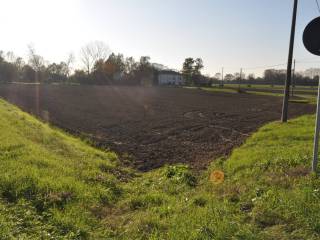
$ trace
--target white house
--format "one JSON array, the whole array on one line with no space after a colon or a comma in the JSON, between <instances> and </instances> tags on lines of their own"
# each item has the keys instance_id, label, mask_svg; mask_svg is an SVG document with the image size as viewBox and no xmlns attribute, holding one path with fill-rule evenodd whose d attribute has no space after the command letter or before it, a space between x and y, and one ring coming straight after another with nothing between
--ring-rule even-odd
<instances>
[{"instance_id":1,"label":"white house","mask_svg":"<svg viewBox=\"0 0 320 240\"><path fill-rule=\"evenodd\" d=\"M182 74L178 72L171 70L163 70L158 72L158 84L161 85L182 85L184 84L184 80Z\"/></svg>"}]
</instances>

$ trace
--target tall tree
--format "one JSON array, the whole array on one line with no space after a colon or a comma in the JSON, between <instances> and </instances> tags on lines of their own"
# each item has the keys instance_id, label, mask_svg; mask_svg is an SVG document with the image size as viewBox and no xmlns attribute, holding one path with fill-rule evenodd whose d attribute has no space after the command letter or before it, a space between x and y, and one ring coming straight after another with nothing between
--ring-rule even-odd
<instances>
[{"instance_id":1,"label":"tall tree","mask_svg":"<svg viewBox=\"0 0 320 240\"><path fill-rule=\"evenodd\" d=\"M84 67L87 72L87 74L90 74L95 64L98 60L102 60L105 61L109 55L110 53L109 47L104 43L100 41L95 41L90 43L89 43L82 48L81 51L81 60L84 65Z\"/></svg>"},{"instance_id":2,"label":"tall tree","mask_svg":"<svg viewBox=\"0 0 320 240\"><path fill-rule=\"evenodd\" d=\"M12 51L10 51L6 53L6 61L11 63L15 62L17 57L15 55Z\"/></svg>"},{"instance_id":3,"label":"tall tree","mask_svg":"<svg viewBox=\"0 0 320 240\"><path fill-rule=\"evenodd\" d=\"M48 81L62 82L67 80L68 74L68 68L66 63L65 62L61 62L60 64L53 63L48 66L46 70L48 77Z\"/></svg>"},{"instance_id":4,"label":"tall tree","mask_svg":"<svg viewBox=\"0 0 320 240\"><path fill-rule=\"evenodd\" d=\"M202 70L204 66L203 64L203 60L201 58L197 58L194 62L195 64L193 72L194 75L201 75L201 70Z\"/></svg>"},{"instance_id":5,"label":"tall tree","mask_svg":"<svg viewBox=\"0 0 320 240\"><path fill-rule=\"evenodd\" d=\"M129 57L125 59L125 73L128 75L132 75L134 72L135 71L137 70L138 64L133 57Z\"/></svg>"},{"instance_id":6,"label":"tall tree","mask_svg":"<svg viewBox=\"0 0 320 240\"><path fill-rule=\"evenodd\" d=\"M28 45L29 54L28 55L29 59L29 63L31 67L33 67L35 71L40 72L43 68L45 62L43 58L43 57L39 56L41 55L36 54L36 53L35 49L33 45Z\"/></svg>"},{"instance_id":7,"label":"tall tree","mask_svg":"<svg viewBox=\"0 0 320 240\"><path fill-rule=\"evenodd\" d=\"M108 84L110 83L110 79L108 73L107 67L106 66L106 62L103 62L105 61L101 59L96 61L94 67L92 71L92 77L95 82L95 83L102 84Z\"/></svg>"},{"instance_id":8,"label":"tall tree","mask_svg":"<svg viewBox=\"0 0 320 240\"><path fill-rule=\"evenodd\" d=\"M150 57L148 56L142 56L140 57L139 68L141 69L145 69L149 67L150 67L151 63L150 65Z\"/></svg>"},{"instance_id":9,"label":"tall tree","mask_svg":"<svg viewBox=\"0 0 320 240\"><path fill-rule=\"evenodd\" d=\"M70 52L72 53L69 53L69 54L65 63L66 63L67 71L67 77L69 77L71 72L72 72L73 65L75 61L75 58L74 53Z\"/></svg>"},{"instance_id":10,"label":"tall tree","mask_svg":"<svg viewBox=\"0 0 320 240\"><path fill-rule=\"evenodd\" d=\"M144 86L149 86L153 84L154 78L154 68L150 62L150 57L148 56L141 56L140 59L138 66L138 69L136 74L140 81L140 84Z\"/></svg>"},{"instance_id":11,"label":"tall tree","mask_svg":"<svg viewBox=\"0 0 320 240\"><path fill-rule=\"evenodd\" d=\"M34 46L31 43L28 47L29 53L28 52L29 61L28 61L30 66L35 70L36 74L35 81L38 82L42 80L41 78L41 74L44 69L45 62L42 56L41 56L37 54L36 53Z\"/></svg>"},{"instance_id":12,"label":"tall tree","mask_svg":"<svg viewBox=\"0 0 320 240\"><path fill-rule=\"evenodd\" d=\"M193 83L193 78L194 68L195 60L193 58L189 57L190 58L186 58L183 64L183 66L182 73L184 77L187 84L188 85L192 85Z\"/></svg>"},{"instance_id":13,"label":"tall tree","mask_svg":"<svg viewBox=\"0 0 320 240\"><path fill-rule=\"evenodd\" d=\"M231 81L235 79L235 76L232 74L226 74L224 78L225 81Z\"/></svg>"},{"instance_id":14,"label":"tall tree","mask_svg":"<svg viewBox=\"0 0 320 240\"><path fill-rule=\"evenodd\" d=\"M17 57L15 60L14 64L20 72L21 70L22 72L22 69L25 64L24 60L20 57Z\"/></svg>"},{"instance_id":15,"label":"tall tree","mask_svg":"<svg viewBox=\"0 0 320 240\"><path fill-rule=\"evenodd\" d=\"M248 73L248 80L251 80L249 81L255 80L255 74L254 73L250 73L249 75Z\"/></svg>"},{"instance_id":16,"label":"tall tree","mask_svg":"<svg viewBox=\"0 0 320 240\"><path fill-rule=\"evenodd\" d=\"M0 61L0 81L3 82L9 82L16 81L18 77L18 71L14 64L10 63L6 61L2 61L1 63Z\"/></svg>"},{"instance_id":17,"label":"tall tree","mask_svg":"<svg viewBox=\"0 0 320 240\"><path fill-rule=\"evenodd\" d=\"M125 63L124 58L122 54L117 54L112 53L109 57L105 63L105 67L108 74L113 80L119 80L122 75L125 71Z\"/></svg>"},{"instance_id":18,"label":"tall tree","mask_svg":"<svg viewBox=\"0 0 320 240\"><path fill-rule=\"evenodd\" d=\"M22 81L27 82L35 82L36 80L36 75L37 75L35 70L30 66L28 65L24 65L22 69Z\"/></svg>"},{"instance_id":19,"label":"tall tree","mask_svg":"<svg viewBox=\"0 0 320 240\"><path fill-rule=\"evenodd\" d=\"M201 75L201 71L203 68L204 67L203 62L201 58L197 58L195 61L193 69L193 77L192 75L193 84L200 85L198 84L203 84L203 80L204 80L203 76Z\"/></svg>"}]
</instances>

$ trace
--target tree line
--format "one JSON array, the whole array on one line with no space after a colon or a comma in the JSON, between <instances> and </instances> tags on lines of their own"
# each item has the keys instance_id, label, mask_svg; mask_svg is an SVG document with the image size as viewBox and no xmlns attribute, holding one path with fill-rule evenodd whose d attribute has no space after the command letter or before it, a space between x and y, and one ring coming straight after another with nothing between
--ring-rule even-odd
<instances>
[{"instance_id":1,"label":"tree line","mask_svg":"<svg viewBox=\"0 0 320 240\"><path fill-rule=\"evenodd\" d=\"M152 63L149 56L143 56L137 61L132 57L126 57L122 54L118 54L112 53L108 47L102 42L97 41L86 44L80 51L80 62L83 64L81 69L74 68L75 62L75 55L69 54L64 61L57 63L50 63L37 53L33 45L29 45L27 61L20 57L15 56L13 52L9 52L5 53L0 50L0 82L50 83L79 84L120 85L157 85L157 75L160 71L168 69L164 65ZM199 58L195 58L187 57L183 63L181 73L185 81L185 85L192 86L210 86L213 84L234 83L253 84L265 84L276 85L284 84L286 74L286 70L269 69L265 70L262 77L257 77L253 74L246 75L242 73L226 74L222 77L222 73L218 73L213 76L204 76L201 72L204 67L203 59ZM294 85L318 85L319 75L305 76L307 75L300 72L294 74Z\"/></svg>"},{"instance_id":2,"label":"tree line","mask_svg":"<svg viewBox=\"0 0 320 240\"><path fill-rule=\"evenodd\" d=\"M121 54L111 53L108 47L102 42L95 41L88 44L81 49L80 56L80 60L82 64L82 68L78 69L74 69L75 58L73 54L68 55L66 60L59 63L49 63L41 56L36 53L35 48L31 45L28 46L28 56L27 61L20 57L15 56L13 52L6 52L0 51L0 82L14 82L37 83L61 83L84 84L101 84L105 85L110 84L141 85L151 85L155 84L155 74L166 67L162 65L149 62L151 57L143 56L137 61L132 57L125 57Z\"/></svg>"},{"instance_id":3,"label":"tree line","mask_svg":"<svg viewBox=\"0 0 320 240\"><path fill-rule=\"evenodd\" d=\"M238 83L247 84L256 84L279 85L285 85L286 73L287 71L284 69L266 69L264 72L262 77L255 77L255 75L251 73L246 76L243 72L240 76L240 73L228 74L224 75L224 82L229 83L240 84ZM319 76L318 71L314 71L317 73L312 75L308 74L309 70L305 70L307 71L296 72L293 74L292 85L314 86L318 85L319 80ZM215 83L221 83L221 74L217 73L211 80Z\"/></svg>"}]
</instances>

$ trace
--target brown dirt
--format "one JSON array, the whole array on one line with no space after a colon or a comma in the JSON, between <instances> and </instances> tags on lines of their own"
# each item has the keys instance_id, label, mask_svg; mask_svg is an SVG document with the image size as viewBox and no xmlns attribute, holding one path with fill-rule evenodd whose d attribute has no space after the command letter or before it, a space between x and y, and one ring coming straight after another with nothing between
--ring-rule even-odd
<instances>
[{"instance_id":1,"label":"brown dirt","mask_svg":"<svg viewBox=\"0 0 320 240\"><path fill-rule=\"evenodd\" d=\"M111 149L120 154L123 162L143 171L159 167L165 164L187 163L198 169L205 168L212 159L229 154L234 147L239 145L254 131L265 123L279 119L281 114L281 98L243 94L211 93L199 90L190 90L179 88L153 88L96 86L34 85L10 84L12 85L0 85L0 96L17 105L26 111L39 116L45 120L72 133L84 135L95 141L99 147ZM290 103L289 117L294 117L302 114L314 112L315 107L311 105Z\"/></svg>"}]
</instances>

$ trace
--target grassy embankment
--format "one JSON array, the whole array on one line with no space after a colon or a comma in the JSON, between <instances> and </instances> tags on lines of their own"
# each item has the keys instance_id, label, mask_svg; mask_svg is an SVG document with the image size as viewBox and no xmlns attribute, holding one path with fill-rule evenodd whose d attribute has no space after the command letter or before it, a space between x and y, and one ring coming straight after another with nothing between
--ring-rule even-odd
<instances>
[{"instance_id":1,"label":"grassy embankment","mask_svg":"<svg viewBox=\"0 0 320 240\"><path fill-rule=\"evenodd\" d=\"M287 124L273 123L266 125L246 141L242 147L235 149L229 158L215 160L207 171L196 175L185 166L169 166L142 174L121 167L115 154L94 149L83 142L43 123L0 100L0 239L197 239L320 239L320 179L309 172L312 148L313 116L304 116L291 121ZM225 176L223 183L208 181L210 173L215 170L223 171Z\"/></svg>"}]
</instances>

